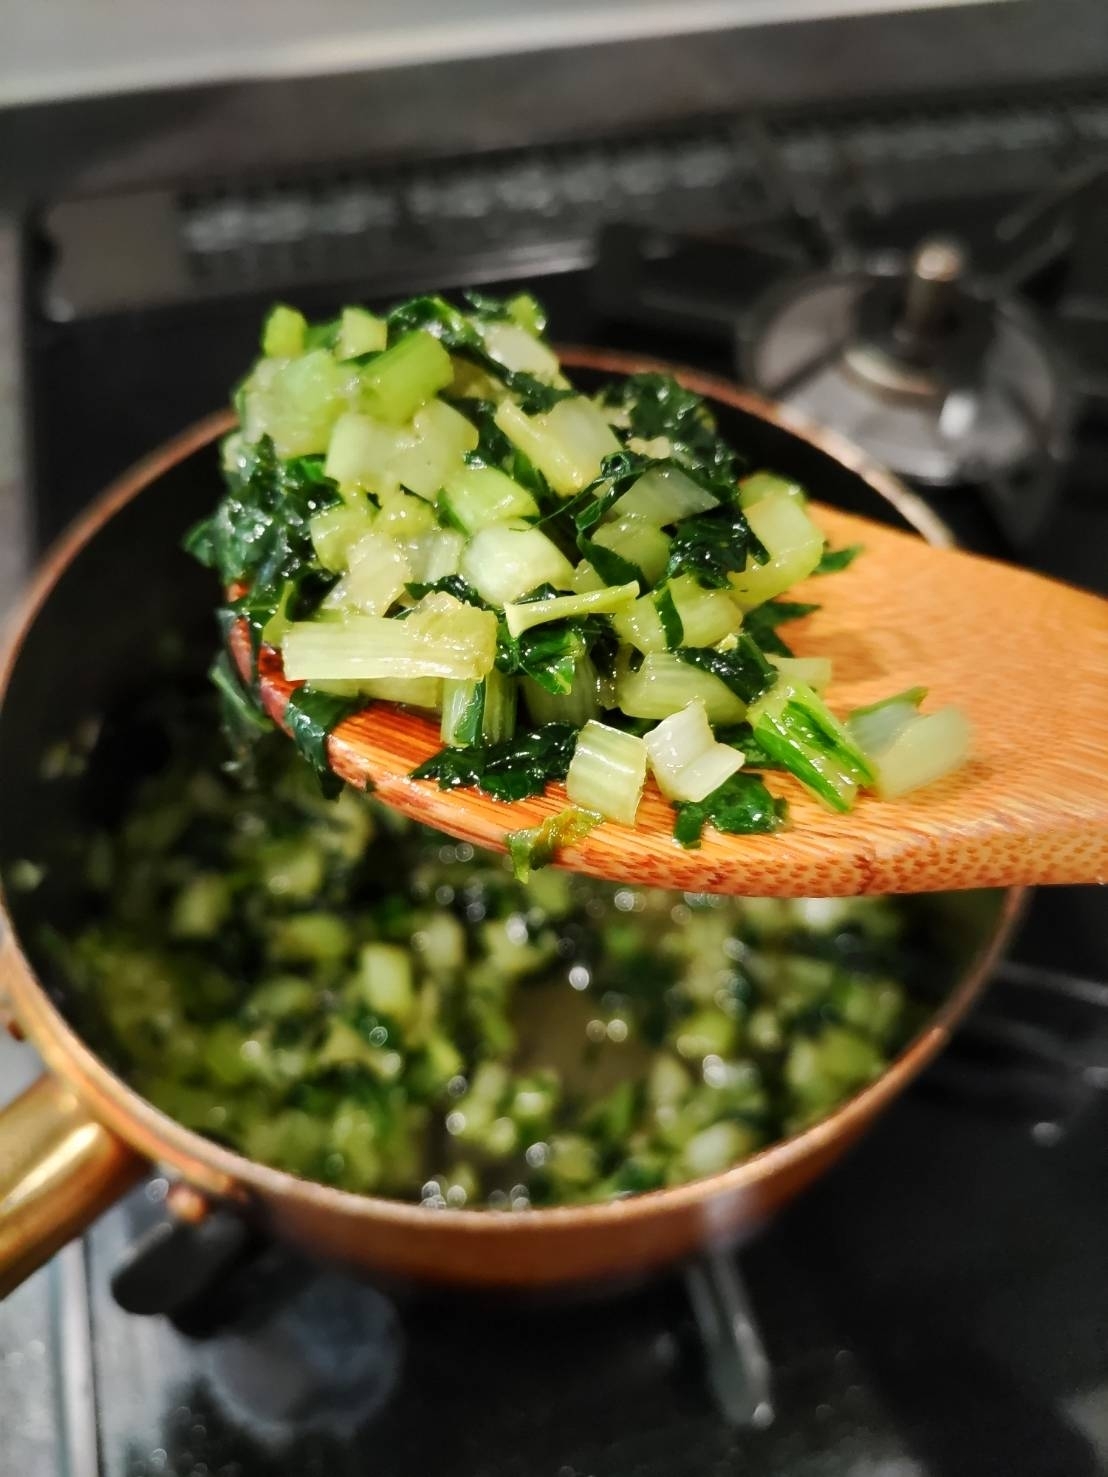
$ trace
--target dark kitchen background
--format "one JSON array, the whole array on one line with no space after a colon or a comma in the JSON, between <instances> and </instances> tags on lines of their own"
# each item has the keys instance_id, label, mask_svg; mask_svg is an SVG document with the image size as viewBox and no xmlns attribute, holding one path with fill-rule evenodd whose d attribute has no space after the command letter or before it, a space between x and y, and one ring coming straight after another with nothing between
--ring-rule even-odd
<instances>
[{"instance_id":1,"label":"dark kitchen background","mask_svg":"<svg viewBox=\"0 0 1108 1477\"><path fill-rule=\"evenodd\" d=\"M26 563L104 483L164 437L219 404L253 351L262 306L280 295L314 312L429 289L527 282L549 306L554 338L639 349L737 376L841 429L911 480L968 545L1108 591L1108 9L1101 0L1016 0L923 6L865 3L503 4L374 6L144 7L52 4L11 10L0 55L0 610L13 600ZM520 1308L384 1294L274 1247L256 1246L234 1273L182 1299L172 1269L135 1261L134 1247L162 1219L167 1183L156 1175L0 1308L0 1477L334 1477L368 1473L463 1477L666 1477L743 1472L825 1477L1085 1477L1108 1472L1108 939L1102 896L1070 888L1037 897L1012 957L947 1056L898 1104L851 1159L740 1255L710 1255L658 1285L583 1304ZM111 1289L120 1266L138 1267L168 1316L125 1313ZM908 367L927 381L914 401L889 333L908 313L930 347ZM28 1048L0 1042L0 1095L11 1096L34 1072ZM954 384L938 417L926 383Z\"/></svg>"}]
</instances>

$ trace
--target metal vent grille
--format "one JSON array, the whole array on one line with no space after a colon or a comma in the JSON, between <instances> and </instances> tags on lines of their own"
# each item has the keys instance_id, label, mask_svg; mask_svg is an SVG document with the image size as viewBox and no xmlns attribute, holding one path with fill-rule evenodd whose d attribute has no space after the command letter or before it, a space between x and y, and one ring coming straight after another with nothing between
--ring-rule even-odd
<instances>
[{"instance_id":1,"label":"metal vent grille","mask_svg":"<svg viewBox=\"0 0 1108 1477\"><path fill-rule=\"evenodd\" d=\"M986 188L996 192L1040 188L1061 165L1108 146L1108 90L995 100L953 100L761 119L738 116L668 135L570 144L399 168L344 169L307 178L220 184L178 200L178 226L191 277L204 290L232 290L278 282L363 277L399 260L492 258L503 272L517 256L530 268L535 250L557 248L578 261L598 227L611 219L702 231L757 222L779 205L783 192L841 177L877 204L910 196L954 196Z\"/></svg>"},{"instance_id":2,"label":"metal vent grille","mask_svg":"<svg viewBox=\"0 0 1108 1477\"><path fill-rule=\"evenodd\" d=\"M179 201L179 228L193 275L207 287L230 288L260 281L363 275L400 259L525 256L556 245L573 255L610 218L714 225L764 212L767 204L758 156L727 124L676 136L532 149L400 169L343 170L309 179L222 186L184 197Z\"/></svg>"},{"instance_id":3,"label":"metal vent grille","mask_svg":"<svg viewBox=\"0 0 1108 1477\"><path fill-rule=\"evenodd\" d=\"M44 314L59 319L151 304L346 284L382 295L435 283L461 284L576 269L590 261L598 228L615 221L673 232L749 231L795 212L858 205L877 219L911 202L1038 193L1071 169L1108 156L1108 86L972 99L961 97L718 118L648 135L596 139L405 164L348 165L307 174L216 180L199 188L67 201L53 208L43 222L53 250L39 295Z\"/></svg>"}]
</instances>

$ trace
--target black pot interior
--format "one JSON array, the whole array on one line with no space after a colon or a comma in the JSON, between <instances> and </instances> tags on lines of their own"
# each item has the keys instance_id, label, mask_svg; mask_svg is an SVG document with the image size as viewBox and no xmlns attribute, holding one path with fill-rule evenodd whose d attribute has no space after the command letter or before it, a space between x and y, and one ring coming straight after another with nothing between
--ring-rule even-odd
<instances>
[{"instance_id":1,"label":"black pot interior","mask_svg":"<svg viewBox=\"0 0 1108 1477\"><path fill-rule=\"evenodd\" d=\"M112 821L132 784L159 764L158 732L142 718L166 685L200 690L217 641L212 609L218 592L212 577L180 549L186 531L211 508L220 490L216 447L209 445L180 462L108 520L65 568L30 629L18 655L0 715L0 869L7 883L13 865L29 859L44 870L41 883L29 892L7 885L5 897L23 947L56 997L60 989L42 942L49 931L72 925L84 900L66 864L71 840L80 830ZM96 763L86 767L82 751L96 734Z\"/></svg>"}]
</instances>

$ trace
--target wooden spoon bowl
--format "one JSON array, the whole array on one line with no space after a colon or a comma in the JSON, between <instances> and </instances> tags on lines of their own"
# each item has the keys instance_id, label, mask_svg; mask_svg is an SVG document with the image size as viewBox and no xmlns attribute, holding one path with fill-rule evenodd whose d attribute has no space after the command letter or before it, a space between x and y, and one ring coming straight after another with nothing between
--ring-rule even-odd
<instances>
[{"instance_id":1,"label":"wooden spoon bowl","mask_svg":"<svg viewBox=\"0 0 1108 1477\"><path fill-rule=\"evenodd\" d=\"M970 764L947 779L893 802L863 795L850 815L832 814L788 775L768 774L769 787L789 801L790 826L771 836L724 836L707 829L700 849L685 850L672 838L673 809L649 781L634 829L607 821L558 856L558 865L599 876L679 889L750 895L821 896L928 891L1023 884L1100 882L1108 876L1108 600L964 551L932 546L914 535L815 502L810 510L833 546L861 543L865 554L844 572L797 586L794 598L819 602L821 611L789 626L789 638L798 655L826 655L835 663L827 701L839 714L914 684L929 688L928 708L957 703L973 724L974 746ZM435 782L412 780L409 773L441 747L437 721L377 702L339 724L328 739L328 761L337 775L411 817L476 845L503 851L505 832L539 824L569 804L562 784L551 784L543 796L507 805L474 790L441 791ZM936 544L950 538L920 501L853 447L718 379L611 354L570 351L564 362L610 374L661 367L707 398L761 418L826 452L902 512ZM263 646L257 667L262 700L270 716L281 725L293 685L284 676L279 652ZM252 668L249 636L242 622L231 633L231 650L244 676Z\"/></svg>"}]
</instances>

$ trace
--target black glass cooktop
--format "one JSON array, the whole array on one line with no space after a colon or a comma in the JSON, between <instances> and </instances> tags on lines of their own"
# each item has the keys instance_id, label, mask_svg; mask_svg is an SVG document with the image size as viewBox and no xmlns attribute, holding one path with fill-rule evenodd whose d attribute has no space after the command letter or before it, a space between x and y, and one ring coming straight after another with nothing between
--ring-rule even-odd
<instances>
[{"instance_id":1,"label":"black glass cooktop","mask_svg":"<svg viewBox=\"0 0 1108 1477\"><path fill-rule=\"evenodd\" d=\"M524 1306L382 1292L264 1247L233 1294L220 1290L181 1321L122 1313L109 1280L144 1227L159 1218L166 1184L155 1178L12 1300L0 1369L0 1448L35 1455L22 1471L108 1477L361 1477L682 1477L744 1472L810 1477L1080 1477L1108 1471L1108 941L1102 894L1072 888L1038 895L1009 963L952 1048L842 1166L746 1249L697 1261L665 1281L580 1302ZM584 160L495 161L426 180L346 179L342 199L367 254L322 249L310 187L180 197L171 203L193 275L122 312L97 294L95 269L81 277L81 236L57 211L47 251L41 221L27 223L26 364L38 534L44 542L89 495L160 439L219 404L252 353L262 305L279 292L320 313L355 295L375 302L416 288L526 280L548 305L557 339L632 348L732 374L762 290L830 265L886 272L927 234L954 234L971 245L995 295L1019 297L1055 348L1072 399L1064 451L1035 529L1007 520L974 485L932 492L936 506L972 546L1108 590L1108 497L1103 476L1108 349L1108 260L1101 249L1108 199L1097 152L1108 133L1108 104L1087 97L1059 133L1056 104L1010 106L766 125L752 153L736 125L623 153L596 146ZM141 285L164 236L131 233L114 240ZM110 227L119 201L81 207L96 210Z\"/></svg>"}]
</instances>

